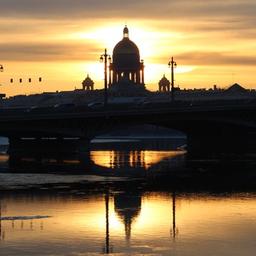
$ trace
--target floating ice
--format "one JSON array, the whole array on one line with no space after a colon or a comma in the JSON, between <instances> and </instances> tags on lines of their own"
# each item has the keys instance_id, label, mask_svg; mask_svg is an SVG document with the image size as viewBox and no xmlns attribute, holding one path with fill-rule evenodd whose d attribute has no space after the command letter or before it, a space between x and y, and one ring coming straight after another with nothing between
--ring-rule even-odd
<instances>
[{"instance_id":1,"label":"floating ice","mask_svg":"<svg viewBox=\"0 0 256 256\"><path fill-rule=\"evenodd\" d=\"M34 216L11 216L1 217L0 220L2 221L6 221L21 220L27 220L42 219L50 218L53 216L43 216L38 215Z\"/></svg>"},{"instance_id":2,"label":"floating ice","mask_svg":"<svg viewBox=\"0 0 256 256\"><path fill-rule=\"evenodd\" d=\"M45 174L24 174L4 173L0 173L0 189L3 188L7 188L12 186L24 186L33 185L56 184L70 184L78 182L98 182L117 181L121 181L125 180L125 178L119 177L108 177L92 175L67 175Z\"/></svg>"}]
</instances>

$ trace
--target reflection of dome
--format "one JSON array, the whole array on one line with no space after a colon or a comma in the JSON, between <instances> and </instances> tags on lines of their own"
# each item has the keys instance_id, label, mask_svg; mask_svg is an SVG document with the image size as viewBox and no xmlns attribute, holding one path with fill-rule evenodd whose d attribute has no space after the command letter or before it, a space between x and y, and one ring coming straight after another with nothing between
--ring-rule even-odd
<instances>
[{"instance_id":1,"label":"reflection of dome","mask_svg":"<svg viewBox=\"0 0 256 256\"><path fill-rule=\"evenodd\" d=\"M131 231L132 221L139 215L141 208L141 196L139 195L134 195L126 193L127 194L120 194L115 195L114 199L115 211L118 215L123 221L125 225L125 227L126 239L129 240L131 235Z\"/></svg>"}]
</instances>

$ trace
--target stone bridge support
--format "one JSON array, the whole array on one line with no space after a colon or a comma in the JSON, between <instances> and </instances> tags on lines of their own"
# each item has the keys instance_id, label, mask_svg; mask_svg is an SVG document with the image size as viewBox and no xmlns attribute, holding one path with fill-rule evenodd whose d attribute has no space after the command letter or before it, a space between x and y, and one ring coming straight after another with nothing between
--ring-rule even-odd
<instances>
[{"instance_id":1,"label":"stone bridge support","mask_svg":"<svg viewBox=\"0 0 256 256\"><path fill-rule=\"evenodd\" d=\"M201 130L200 131L192 132L188 133L187 139L188 153L188 159L203 159L207 158L209 159L214 158L218 158L230 156L234 156L240 157L246 155L251 154L256 152L256 133L252 131L241 130L231 129L221 128L223 129L216 129L205 132Z\"/></svg>"},{"instance_id":2,"label":"stone bridge support","mask_svg":"<svg viewBox=\"0 0 256 256\"><path fill-rule=\"evenodd\" d=\"M81 153L89 151L90 140L86 138L65 138L61 137L49 138L43 138L39 137L33 138L27 138L9 137L9 144L8 153L13 154L23 152L32 153L44 153L42 152L55 153L57 152L62 153Z\"/></svg>"}]
</instances>

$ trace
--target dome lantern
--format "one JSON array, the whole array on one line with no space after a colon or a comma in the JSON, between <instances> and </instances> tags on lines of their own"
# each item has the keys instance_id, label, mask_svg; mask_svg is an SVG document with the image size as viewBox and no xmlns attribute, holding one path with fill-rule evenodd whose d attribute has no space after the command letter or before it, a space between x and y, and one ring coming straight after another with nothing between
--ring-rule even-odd
<instances>
[{"instance_id":1,"label":"dome lantern","mask_svg":"<svg viewBox=\"0 0 256 256\"><path fill-rule=\"evenodd\" d=\"M129 38L129 30L127 26L125 24L125 28L123 30L123 37L125 38Z\"/></svg>"}]
</instances>

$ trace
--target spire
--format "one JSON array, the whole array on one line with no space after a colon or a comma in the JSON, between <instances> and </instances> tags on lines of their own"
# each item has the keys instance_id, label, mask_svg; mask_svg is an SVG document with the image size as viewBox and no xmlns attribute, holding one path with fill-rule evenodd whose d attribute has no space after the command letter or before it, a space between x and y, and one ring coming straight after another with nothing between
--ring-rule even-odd
<instances>
[{"instance_id":1,"label":"spire","mask_svg":"<svg viewBox=\"0 0 256 256\"><path fill-rule=\"evenodd\" d=\"M123 37L125 38L129 38L129 31L127 25L125 25L125 28L123 30Z\"/></svg>"}]
</instances>

